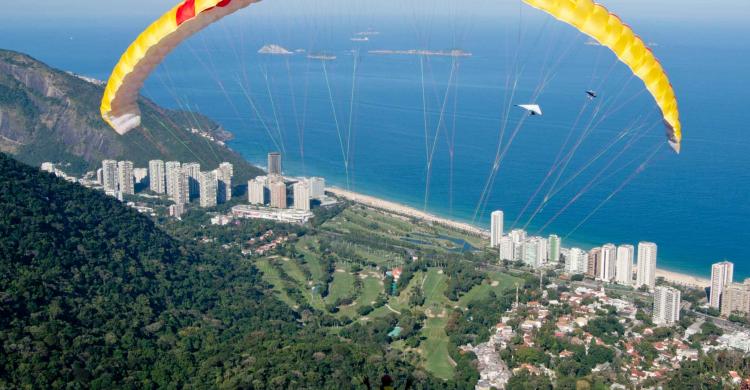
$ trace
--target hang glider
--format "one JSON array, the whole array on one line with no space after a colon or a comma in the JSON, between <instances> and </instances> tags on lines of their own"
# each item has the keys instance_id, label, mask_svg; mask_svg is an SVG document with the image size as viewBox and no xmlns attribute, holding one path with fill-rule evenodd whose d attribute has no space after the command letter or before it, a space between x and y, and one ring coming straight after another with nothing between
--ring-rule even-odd
<instances>
[{"instance_id":1,"label":"hang glider","mask_svg":"<svg viewBox=\"0 0 750 390\"><path fill-rule=\"evenodd\" d=\"M539 105L533 104L522 104L520 105L515 105L518 107L525 110L532 116L542 116L542 111Z\"/></svg>"}]
</instances>

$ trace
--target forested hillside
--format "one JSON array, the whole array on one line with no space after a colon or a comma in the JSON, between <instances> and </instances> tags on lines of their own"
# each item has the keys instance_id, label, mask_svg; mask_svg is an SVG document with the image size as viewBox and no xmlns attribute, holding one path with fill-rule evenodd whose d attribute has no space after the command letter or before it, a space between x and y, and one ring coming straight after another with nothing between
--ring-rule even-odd
<instances>
[{"instance_id":1,"label":"forested hillside","mask_svg":"<svg viewBox=\"0 0 750 390\"><path fill-rule=\"evenodd\" d=\"M184 162L198 162L207 169L215 169L223 160L235 164L235 175L240 182L261 172L228 148L188 131L193 128L209 133L219 140L231 139L231 134L200 114L167 110L142 97L139 102L143 113L143 125L124 136L119 136L100 119L99 108L104 86L52 68L26 55L10 51L0 50L0 152L10 153L20 160L32 165L47 161L70 164L65 170L74 175L98 167L103 159L132 160L138 166L146 166L149 159L177 160Z\"/></svg>"},{"instance_id":2,"label":"forested hillside","mask_svg":"<svg viewBox=\"0 0 750 390\"><path fill-rule=\"evenodd\" d=\"M0 388L314 388L379 387L382 374L390 373L402 389L408 382L411 388L457 387L451 383L439 381L403 362L398 353L388 352L374 342L352 343L332 335L299 315L271 295L252 263L223 253L219 255L203 252L193 244L174 240L146 218L109 197L59 179L22 164L0 153L0 360Z\"/></svg>"}]
</instances>

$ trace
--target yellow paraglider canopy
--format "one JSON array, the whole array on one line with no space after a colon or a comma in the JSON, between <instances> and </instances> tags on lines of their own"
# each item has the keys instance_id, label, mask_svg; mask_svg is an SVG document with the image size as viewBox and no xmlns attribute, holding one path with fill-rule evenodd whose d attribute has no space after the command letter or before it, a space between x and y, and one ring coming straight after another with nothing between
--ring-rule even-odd
<instances>
[{"instance_id":1,"label":"yellow paraglider canopy","mask_svg":"<svg viewBox=\"0 0 750 390\"><path fill-rule=\"evenodd\" d=\"M216 21L261 0L186 0L176 6L147 28L130 46L114 69L107 85L101 106L102 117L118 134L124 134L140 125L141 119L137 101L140 90L146 78L169 53L184 40ZM667 129L667 136L671 146L679 153L682 135L677 101L671 84L663 68L652 52L638 35L617 16L592 0L523 0L529 5L544 11L558 19L573 26L613 51L621 61L627 65L635 75L641 79L661 110Z\"/></svg>"},{"instance_id":2,"label":"yellow paraglider canopy","mask_svg":"<svg viewBox=\"0 0 750 390\"><path fill-rule=\"evenodd\" d=\"M602 45L612 50L620 60L628 66L635 75L641 79L661 110L667 130L667 135L670 145L679 154L682 135L677 101L671 84L666 73L655 56L640 37L616 15L608 11L605 7L590 0L523 0L529 5L544 11L561 21L571 25L588 35Z\"/></svg>"}]
</instances>

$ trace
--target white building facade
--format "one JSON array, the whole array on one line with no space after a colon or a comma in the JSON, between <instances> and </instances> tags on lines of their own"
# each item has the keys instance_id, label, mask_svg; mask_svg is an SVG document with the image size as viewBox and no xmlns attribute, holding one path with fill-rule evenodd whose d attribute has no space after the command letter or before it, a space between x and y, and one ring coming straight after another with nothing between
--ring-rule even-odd
<instances>
[{"instance_id":1,"label":"white building facade","mask_svg":"<svg viewBox=\"0 0 750 390\"><path fill-rule=\"evenodd\" d=\"M500 240L503 236L504 222L504 215L503 211L498 210L491 213L491 247L495 248L499 246Z\"/></svg>"},{"instance_id":2,"label":"white building facade","mask_svg":"<svg viewBox=\"0 0 750 390\"><path fill-rule=\"evenodd\" d=\"M629 286L633 284L633 265L635 248L631 245L620 245L617 249L615 281L618 284Z\"/></svg>"},{"instance_id":3,"label":"white building facade","mask_svg":"<svg viewBox=\"0 0 750 390\"><path fill-rule=\"evenodd\" d=\"M709 301L710 306L717 309L721 309L721 299L726 287L733 283L733 276L734 264L727 261L723 261L712 265L710 294Z\"/></svg>"},{"instance_id":4,"label":"white building facade","mask_svg":"<svg viewBox=\"0 0 750 390\"><path fill-rule=\"evenodd\" d=\"M657 251L657 244L650 242L640 242L638 245L636 282L635 288L639 288L645 285L651 290L653 290L655 286L656 275Z\"/></svg>"},{"instance_id":5,"label":"white building facade","mask_svg":"<svg viewBox=\"0 0 750 390\"><path fill-rule=\"evenodd\" d=\"M675 288L663 286L658 286L654 290L653 322L658 325L672 325L680 321L681 292Z\"/></svg>"}]
</instances>

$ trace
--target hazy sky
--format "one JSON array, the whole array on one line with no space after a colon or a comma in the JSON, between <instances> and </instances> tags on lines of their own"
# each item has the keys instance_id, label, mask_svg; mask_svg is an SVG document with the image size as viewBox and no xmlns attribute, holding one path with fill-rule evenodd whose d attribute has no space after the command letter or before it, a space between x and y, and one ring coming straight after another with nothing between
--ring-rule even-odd
<instances>
[{"instance_id":1,"label":"hazy sky","mask_svg":"<svg viewBox=\"0 0 750 390\"><path fill-rule=\"evenodd\" d=\"M177 4L178 0L27 0L12 2L8 1L0 15L0 20L22 17L38 19L70 18L85 19L117 16L124 17L143 17L157 15ZM750 0L600 0L609 8L627 18L639 17L648 20L687 20L721 24L730 21L747 21L750 17ZM321 8L340 6L350 9L387 14L390 11L408 9L412 10L427 9L433 12L437 9L459 9L464 12L482 15L516 7L519 0L336 0L265 0L262 7L273 9L275 14L290 13L320 12Z\"/></svg>"}]
</instances>

